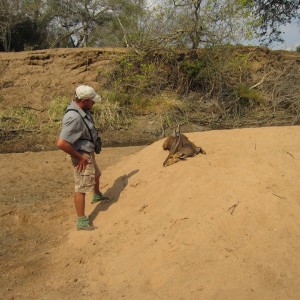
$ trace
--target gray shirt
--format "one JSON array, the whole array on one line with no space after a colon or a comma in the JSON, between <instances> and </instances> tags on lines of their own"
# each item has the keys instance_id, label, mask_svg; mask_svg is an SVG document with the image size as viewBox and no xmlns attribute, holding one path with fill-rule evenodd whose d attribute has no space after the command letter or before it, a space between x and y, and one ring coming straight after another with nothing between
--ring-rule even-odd
<instances>
[{"instance_id":1,"label":"gray shirt","mask_svg":"<svg viewBox=\"0 0 300 300\"><path fill-rule=\"evenodd\" d=\"M95 142L98 135L95 127L93 121L92 117L89 111L85 112L77 104L73 100L69 105L66 110L72 109L77 111L68 111L64 116L62 122L62 129L60 134L60 138L72 144L74 148L78 151L83 151L91 153L95 151ZM91 136L87 127L89 127L92 137Z\"/></svg>"}]
</instances>

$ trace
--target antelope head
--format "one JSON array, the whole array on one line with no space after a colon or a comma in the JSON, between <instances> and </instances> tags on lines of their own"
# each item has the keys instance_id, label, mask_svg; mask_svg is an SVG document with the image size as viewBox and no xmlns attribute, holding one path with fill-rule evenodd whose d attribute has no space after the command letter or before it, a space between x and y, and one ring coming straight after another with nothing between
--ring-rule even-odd
<instances>
[{"instance_id":1,"label":"antelope head","mask_svg":"<svg viewBox=\"0 0 300 300\"><path fill-rule=\"evenodd\" d=\"M178 153L173 153L175 154L170 153L165 161L164 160L163 166L166 167L178 162L179 161L185 159L185 155L183 153L177 152Z\"/></svg>"},{"instance_id":2,"label":"antelope head","mask_svg":"<svg viewBox=\"0 0 300 300\"><path fill-rule=\"evenodd\" d=\"M178 146L179 146L181 142L181 137L179 124L177 128L177 129L174 130L174 134L172 136L172 145L171 145L169 154L165 161L164 160L163 166L165 166L165 167L173 164L183 159L182 157L182 153L178 152Z\"/></svg>"}]
</instances>

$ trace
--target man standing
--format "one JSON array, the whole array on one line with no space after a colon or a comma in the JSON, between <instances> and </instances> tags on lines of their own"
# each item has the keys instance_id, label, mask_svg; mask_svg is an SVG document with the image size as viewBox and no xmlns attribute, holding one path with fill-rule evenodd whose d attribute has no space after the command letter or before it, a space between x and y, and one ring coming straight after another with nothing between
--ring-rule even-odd
<instances>
[{"instance_id":1,"label":"man standing","mask_svg":"<svg viewBox=\"0 0 300 300\"><path fill-rule=\"evenodd\" d=\"M101 173L95 159L95 150L98 154L101 149L101 141L98 136L90 110L95 102L100 102L101 98L92 87L85 85L81 85L76 88L74 98L67 108L62 121L62 129L57 142L57 146L65 152L70 155L74 167L75 189L75 194L74 201L77 214L77 230L93 230L96 228L90 222L89 218L85 214L85 196L87 192L93 192L92 204L109 198L104 197L100 191L100 177Z\"/></svg>"}]
</instances>

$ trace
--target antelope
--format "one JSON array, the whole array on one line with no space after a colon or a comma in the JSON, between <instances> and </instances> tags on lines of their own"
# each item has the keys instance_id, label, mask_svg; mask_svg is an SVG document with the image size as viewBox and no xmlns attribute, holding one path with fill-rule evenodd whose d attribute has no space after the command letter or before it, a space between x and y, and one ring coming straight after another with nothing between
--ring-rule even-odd
<instances>
[{"instance_id":1,"label":"antelope","mask_svg":"<svg viewBox=\"0 0 300 300\"><path fill-rule=\"evenodd\" d=\"M181 134L180 130L180 126L178 125L175 129L173 134L167 138L163 144L163 149L165 150L169 150L169 154L163 164L165 167L173 164L188 157L192 157L200 153L202 154L206 154L206 152L200 147L195 146L195 144L190 141L189 140L185 135Z\"/></svg>"}]
</instances>

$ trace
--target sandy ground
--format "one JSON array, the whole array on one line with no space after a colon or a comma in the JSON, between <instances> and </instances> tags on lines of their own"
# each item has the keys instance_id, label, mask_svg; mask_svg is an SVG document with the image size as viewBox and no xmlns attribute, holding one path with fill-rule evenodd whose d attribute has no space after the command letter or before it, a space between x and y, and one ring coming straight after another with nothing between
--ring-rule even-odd
<instances>
[{"instance_id":1,"label":"sandy ground","mask_svg":"<svg viewBox=\"0 0 300 300\"><path fill-rule=\"evenodd\" d=\"M199 155L165 168L161 166L168 153L162 150L163 139L146 147L106 148L97 158L103 170L101 185L104 193L111 198L111 202L91 205L88 200L86 210L98 228L91 232L75 231L75 211L73 205L73 180L71 168L66 157L61 151L0 155L1 192L0 199L1 240L0 259L1 266L0 291L1 299L212 299L300 299L300 186L299 182L300 166L300 126L214 131L186 134L192 141L206 150L207 156Z\"/></svg>"}]
</instances>

